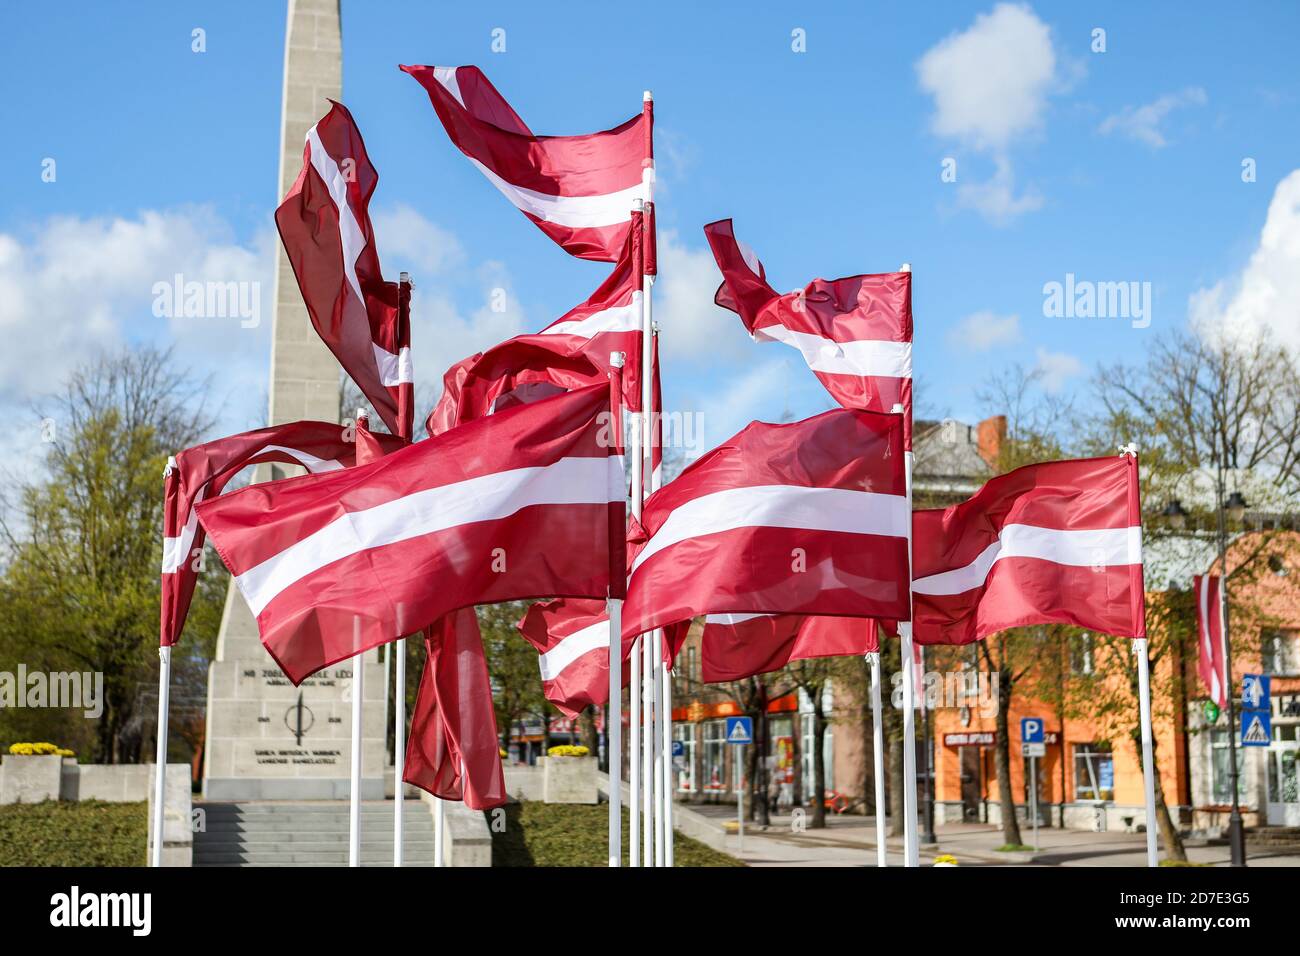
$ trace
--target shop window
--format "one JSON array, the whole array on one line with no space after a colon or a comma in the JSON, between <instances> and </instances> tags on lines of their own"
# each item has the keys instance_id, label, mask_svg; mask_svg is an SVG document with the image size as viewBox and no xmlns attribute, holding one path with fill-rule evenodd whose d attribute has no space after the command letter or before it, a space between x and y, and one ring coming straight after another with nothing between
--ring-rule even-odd
<instances>
[{"instance_id":1,"label":"shop window","mask_svg":"<svg viewBox=\"0 0 1300 956\"><path fill-rule=\"evenodd\" d=\"M1076 675L1089 675L1093 673L1093 640L1092 635L1086 633L1071 637L1069 641L1071 672Z\"/></svg>"},{"instance_id":2,"label":"shop window","mask_svg":"<svg viewBox=\"0 0 1300 956\"><path fill-rule=\"evenodd\" d=\"M693 793L698 789L696 774L696 743L695 739L696 725L689 723L675 723L673 727L674 740L680 741L683 746L683 755L679 758L674 758L674 768L675 787L678 792Z\"/></svg>"},{"instance_id":3,"label":"shop window","mask_svg":"<svg viewBox=\"0 0 1300 956\"><path fill-rule=\"evenodd\" d=\"M726 732L724 719L706 721L703 725L703 752L701 789L708 791L720 791L729 789L729 783L725 771Z\"/></svg>"},{"instance_id":4,"label":"shop window","mask_svg":"<svg viewBox=\"0 0 1300 956\"><path fill-rule=\"evenodd\" d=\"M1085 801L1109 801L1114 799L1114 771L1113 756L1109 745L1094 743L1073 744L1075 800Z\"/></svg>"},{"instance_id":5,"label":"shop window","mask_svg":"<svg viewBox=\"0 0 1300 956\"><path fill-rule=\"evenodd\" d=\"M1232 800L1232 790L1231 757L1229 748L1230 736L1226 729L1213 729L1211 733L1211 750L1212 802L1219 804L1229 804ZM1239 773L1238 786L1238 799L1244 801L1246 794L1246 776L1244 772L1244 756L1242 748L1238 745L1236 752Z\"/></svg>"},{"instance_id":6,"label":"shop window","mask_svg":"<svg viewBox=\"0 0 1300 956\"><path fill-rule=\"evenodd\" d=\"M1300 638L1295 631L1265 629L1261 634L1261 663L1265 673L1279 675L1287 675L1300 673Z\"/></svg>"}]
</instances>

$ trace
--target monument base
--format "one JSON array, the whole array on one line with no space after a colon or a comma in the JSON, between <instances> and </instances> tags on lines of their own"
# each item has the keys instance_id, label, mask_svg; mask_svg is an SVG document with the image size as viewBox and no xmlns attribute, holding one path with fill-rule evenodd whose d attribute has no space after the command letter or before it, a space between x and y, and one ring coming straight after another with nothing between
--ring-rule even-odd
<instances>
[{"instance_id":1,"label":"monument base","mask_svg":"<svg viewBox=\"0 0 1300 956\"><path fill-rule=\"evenodd\" d=\"M350 778L307 778L285 779L236 777L232 778L205 778L202 787L204 800L240 802L249 801L306 801L310 800L337 801L350 799ZM361 782L361 800L385 800L385 780L381 778L363 778Z\"/></svg>"}]
</instances>

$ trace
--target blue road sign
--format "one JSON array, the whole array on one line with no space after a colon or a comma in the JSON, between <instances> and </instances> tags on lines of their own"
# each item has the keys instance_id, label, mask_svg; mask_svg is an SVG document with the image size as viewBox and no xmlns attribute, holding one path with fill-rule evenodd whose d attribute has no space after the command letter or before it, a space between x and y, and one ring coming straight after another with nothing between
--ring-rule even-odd
<instances>
[{"instance_id":1,"label":"blue road sign","mask_svg":"<svg viewBox=\"0 0 1300 956\"><path fill-rule=\"evenodd\" d=\"M675 758L684 756L684 742L680 740L673 740L672 745L671 756Z\"/></svg>"},{"instance_id":2,"label":"blue road sign","mask_svg":"<svg viewBox=\"0 0 1300 956\"><path fill-rule=\"evenodd\" d=\"M1243 710L1271 711L1270 701L1271 679L1269 675L1255 674L1244 674L1242 687Z\"/></svg>"},{"instance_id":3,"label":"blue road sign","mask_svg":"<svg viewBox=\"0 0 1300 956\"><path fill-rule=\"evenodd\" d=\"M1241 746L1268 746L1271 740L1271 714L1267 711L1243 711L1241 715Z\"/></svg>"},{"instance_id":4,"label":"blue road sign","mask_svg":"<svg viewBox=\"0 0 1300 956\"><path fill-rule=\"evenodd\" d=\"M1022 743L1045 743L1045 727L1042 718L1028 717L1021 719L1021 733Z\"/></svg>"},{"instance_id":5,"label":"blue road sign","mask_svg":"<svg viewBox=\"0 0 1300 956\"><path fill-rule=\"evenodd\" d=\"M727 744L751 744L753 737L752 726L752 718L745 716L739 717L727 717L725 727Z\"/></svg>"}]
</instances>

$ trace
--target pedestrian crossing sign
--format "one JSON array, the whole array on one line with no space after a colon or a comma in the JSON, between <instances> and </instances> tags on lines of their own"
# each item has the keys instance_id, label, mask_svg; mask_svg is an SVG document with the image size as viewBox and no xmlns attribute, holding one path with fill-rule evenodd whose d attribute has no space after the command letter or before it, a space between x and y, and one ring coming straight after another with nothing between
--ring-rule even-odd
<instances>
[{"instance_id":1,"label":"pedestrian crossing sign","mask_svg":"<svg viewBox=\"0 0 1300 956\"><path fill-rule=\"evenodd\" d=\"M726 743L736 745L752 743L753 736L752 729L752 719L746 716L726 717Z\"/></svg>"},{"instance_id":2,"label":"pedestrian crossing sign","mask_svg":"<svg viewBox=\"0 0 1300 956\"><path fill-rule=\"evenodd\" d=\"M1241 742L1243 746L1268 746L1271 740L1271 713L1264 711L1247 711L1242 714Z\"/></svg>"}]
</instances>

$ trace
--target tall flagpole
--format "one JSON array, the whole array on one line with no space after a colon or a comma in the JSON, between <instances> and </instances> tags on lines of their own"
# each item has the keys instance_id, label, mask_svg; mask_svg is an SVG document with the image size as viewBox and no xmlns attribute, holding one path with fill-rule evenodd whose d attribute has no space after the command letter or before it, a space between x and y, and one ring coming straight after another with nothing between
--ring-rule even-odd
<instances>
[{"instance_id":1,"label":"tall flagpole","mask_svg":"<svg viewBox=\"0 0 1300 956\"><path fill-rule=\"evenodd\" d=\"M156 753L152 831L153 835L150 863L151 867L162 867L165 787L169 722L169 695L172 647L167 645L159 645L159 674L158 717L156 735ZM164 480L177 468L175 456L169 456L164 472ZM190 560L188 554L184 560Z\"/></svg>"},{"instance_id":2,"label":"tall flagpole","mask_svg":"<svg viewBox=\"0 0 1300 956\"><path fill-rule=\"evenodd\" d=\"M903 799L905 866L919 867L919 854L916 805L917 800L914 667L912 631L912 621L898 623L902 675L903 733ZM912 478L913 456L910 450L905 455L905 485L909 520L907 530L908 560L908 587L909 607L911 602L911 583L912 530L910 519L912 508ZM896 403L891 410L895 414L905 414L904 406ZM905 264L901 271L910 271L910 267Z\"/></svg>"},{"instance_id":3,"label":"tall flagpole","mask_svg":"<svg viewBox=\"0 0 1300 956\"><path fill-rule=\"evenodd\" d=\"M434 867L441 867L445 866L444 855L445 807L442 798L434 797Z\"/></svg>"},{"instance_id":4,"label":"tall flagpole","mask_svg":"<svg viewBox=\"0 0 1300 956\"><path fill-rule=\"evenodd\" d=\"M641 825L642 821L642 794L646 782L643 778L643 738L641 724L643 720L643 675L642 658L646 641L639 635L631 647L629 686L630 711L629 732L629 863L633 868L643 865ZM632 515L639 520L642 514L644 469L640 466L643 459L643 412L628 412L629 430L628 466L631 470L631 487L630 492ZM633 204L633 215L644 215L644 199L636 199ZM637 298L641 325L644 329L644 293ZM641 364L641 377L645 377L645 365ZM648 813L645 817L647 831L650 825ZM638 262L638 272L643 263Z\"/></svg>"},{"instance_id":5,"label":"tall flagpole","mask_svg":"<svg viewBox=\"0 0 1300 956\"><path fill-rule=\"evenodd\" d=\"M394 773L395 795L394 822L394 848L393 852L394 866L399 867L403 866L404 808L404 782L403 777L406 742L406 647L404 638L388 645L396 655L395 667L394 726L395 737L394 748Z\"/></svg>"},{"instance_id":6,"label":"tall flagpole","mask_svg":"<svg viewBox=\"0 0 1300 956\"><path fill-rule=\"evenodd\" d=\"M866 660L870 667L871 682L870 686L873 727L873 758L876 813L877 864L880 868L887 866L886 801L885 787L884 740L881 707L881 658L880 651L866 654Z\"/></svg>"},{"instance_id":7,"label":"tall flagpole","mask_svg":"<svg viewBox=\"0 0 1300 956\"><path fill-rule=\"evenodd\" d=\"M622 811L621 774L622 743L621 738L622 652L622 600L610 597L607 601L609 624L609 694L606 710L606 750L609 785L608 792L609 813L608 862L609 867L619 867L621 862ZM621 382L625 356L623 352L611 352L610 365L617 384L611 393L611 401L620 400L623 392ZM621 446L621 434L614 439ZM618 424L622 428L621 416Z\"/></svg>"},{"instance_id":8,"label":"tall flagpole","mask_svg":"<svg viewBox=\"0 0 1300 956\"><path fill-rule=\"evenodd\" d=\"M351 687L352 699L349 834L349 867L360 867L360 809L363 673L363 654L358 654L352 658L353 678ZM354 635L359 643L360 619L354 618Z\"/></svg>"}]
</instances>

